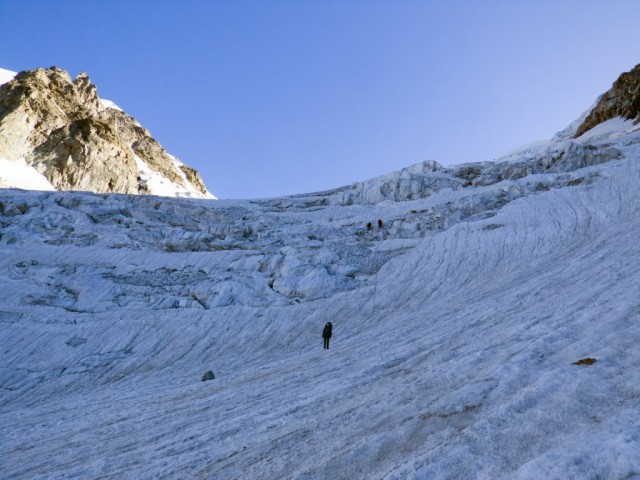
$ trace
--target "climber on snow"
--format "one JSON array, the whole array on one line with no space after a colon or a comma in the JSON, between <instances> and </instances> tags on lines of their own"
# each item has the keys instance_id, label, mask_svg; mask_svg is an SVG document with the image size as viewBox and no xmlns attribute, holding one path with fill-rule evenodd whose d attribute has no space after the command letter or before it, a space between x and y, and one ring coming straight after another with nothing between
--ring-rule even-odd
<instances>
[{"instance_id":1,"label":"climber on snow","mask_svg":"<svg viewBox=\"0 0 640 480\"><path fill-rule=\"evenodd\" d=\"M329 341L332 335L332 324L331 322L327 322L323 330L322 337L323 335L323 343L324 349L329 349Z\"/></svg>"}]
</instances>

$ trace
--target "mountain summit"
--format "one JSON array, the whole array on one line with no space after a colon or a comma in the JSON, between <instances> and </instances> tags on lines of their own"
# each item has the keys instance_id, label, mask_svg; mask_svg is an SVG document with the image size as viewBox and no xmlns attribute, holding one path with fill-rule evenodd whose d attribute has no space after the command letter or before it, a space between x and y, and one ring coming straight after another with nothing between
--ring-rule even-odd
<instances>
[{"instance_id":1,"label":"mountain summit","mask_svg":"<svg viewBox=\"0 0 640 480\"><path fill-rule=\"evenodd\" d=\"M83 190L102 193L147 194L201 198L215 198L206 188L198 172L170 155L136 120L109 101L100 99L95 86L84 72L72 80L67 72L56 67L20 72L12 78L6 70L0 79L0 102L0 159L3 167L0 173L0 187L34 188L32 179L38 179L36 189Z\"/></svg>"}]
</instances>

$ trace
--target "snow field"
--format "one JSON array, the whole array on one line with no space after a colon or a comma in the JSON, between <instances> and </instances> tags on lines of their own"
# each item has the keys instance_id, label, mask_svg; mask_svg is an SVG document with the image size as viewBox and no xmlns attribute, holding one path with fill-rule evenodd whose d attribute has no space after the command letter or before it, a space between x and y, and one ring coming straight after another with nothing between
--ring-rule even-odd
<instances>
[{"instance_id":1,"label":"snow field","mask_svg":"<svg viewBox=\"0 0 640 480\"><path fill-rule=\"evenodd\" d=\"M640 181L638 132L616 139L623 157L566 172L538 173L458 190L445 187L428 197L404 202L339 205L344 191L267 200L219 202L73 193L1 191L0 275L5 295L0 307L1 335L0 462L8 478L279 478L313 479L564 478L640 478L640 243ZM322 351L320 334L326 320L335 324L330 350ZM365 224L383 218L386 227L368 232ZM571 365L584 356L598 359L593 366ZM215 381L199 382L208 368L215 372ZM403 196L416 184L408 181L398 192Z\"/></svg>"}]
</instances>

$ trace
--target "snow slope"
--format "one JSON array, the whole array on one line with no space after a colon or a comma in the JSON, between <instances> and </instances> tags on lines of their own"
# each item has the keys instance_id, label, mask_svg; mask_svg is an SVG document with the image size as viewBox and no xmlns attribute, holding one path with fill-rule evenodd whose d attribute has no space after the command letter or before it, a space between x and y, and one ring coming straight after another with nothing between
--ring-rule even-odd
<instances>
[{"instance_id":1,"label":"snow slope","mask_svg":"<svg viewBox=\"0 0 640 480\"><path fill-rule=\"evenodd\" d=\"M28 190L55 190L47 179L33 167L28 165L23 159L16 161L11 161L0 158L0 188L16 188Z\"/></svg>"},{"instance_id":2,"label":"snow slope","mask_svg":"<svg viewBox=\"0 0 640 480\"><path fill-rule=\"evenodd\" d=\"M0 280L2 284L0 354L0 461L4 478L154 478L438 479L442 478L527 479L640 478L640 178L640 131L631 123L618 123L589 138L555 143L552 148L501 164L468 165L451 170L430 163L334 191L268 200L208 201L79 193L0 191ZM323 351L320 336L325 321L334 322L331 350ZM586 356L598 359L594 365L572 365ZM210 368L217 378L201 383L201 375Z\"/></svg>"},{"instance_id":3,"label":"snow slope","mask_svg":"<svg viewBox=\"0 0 640 480\"><path fill-rule=\"evenodd\" d=\"M8 82L13 79L13 78L16 74L16 72L0 68L0 85L1 85Z\"/></svg>"}]
</instances>

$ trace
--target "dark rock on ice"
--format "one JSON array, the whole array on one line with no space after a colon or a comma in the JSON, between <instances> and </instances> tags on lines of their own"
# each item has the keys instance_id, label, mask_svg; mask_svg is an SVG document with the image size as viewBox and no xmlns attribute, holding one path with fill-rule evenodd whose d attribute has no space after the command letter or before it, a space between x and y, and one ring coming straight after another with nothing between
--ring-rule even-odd
<instances>
[{"instance_id":1,"label":"dark rock on ice","mask_svg":"<svg viewBox=\"0 0 640 480\"><path fill-rule=\"evenodd\" d=\"M576 365L592 365L597 361L595 358L591 358L587 357L579 360L571 364Z\"/></svg>"},{"instance_id":2,"label":"dark rock on ice","mask_svg":"<svg viewBox=\"0 0 640 480\"><path fill-rule=\"evenodd\" d=\"M65 343L70 346L72 347L76 347L83 344L87 342L87 339L76 336L74 336L66 342Z\"/></svg>"}]
</instances>

